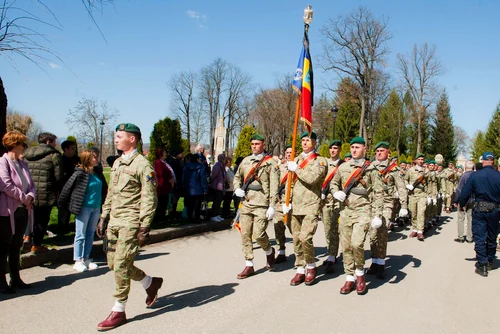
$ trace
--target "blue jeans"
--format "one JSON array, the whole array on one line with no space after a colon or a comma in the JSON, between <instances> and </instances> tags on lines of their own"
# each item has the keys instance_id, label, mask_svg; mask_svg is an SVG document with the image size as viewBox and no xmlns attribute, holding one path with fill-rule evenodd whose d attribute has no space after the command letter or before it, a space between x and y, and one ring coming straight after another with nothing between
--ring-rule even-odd
<instances>
[{"instance_id":1,"label":"blue jeans","mask_svg":"<svg viewBox=\"0 0 500 334\"><path fill-rule=\"evenodd\" d=\"M100 216L101 208L96 208L82 207L80 214L76 216L75 227L76 230L74 242L74 261L80 261L84 259L89 259L90 253L92 249L93 242L96 229Z\"/></svg>"},{"instance_id":2,"label":"blue jeans","mask_svg":"<svg viewBox=\"0 0 500 334\"><path fill-rule=\"evenodd\" d=\"M490 212L479 212L473 209L472 216L472 226L473 240L475 243L476 256L479 264L484 265L494 260L496 255L496 249L497 245L496 241L499 230L500 211L496 211Z\"/></svg>"}]
</instances>

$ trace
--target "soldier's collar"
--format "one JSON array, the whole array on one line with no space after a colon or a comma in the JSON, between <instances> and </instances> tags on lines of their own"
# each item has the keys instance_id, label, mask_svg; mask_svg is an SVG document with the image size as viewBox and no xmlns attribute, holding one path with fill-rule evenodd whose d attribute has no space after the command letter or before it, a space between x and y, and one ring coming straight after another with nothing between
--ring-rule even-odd
<instances>
[{"instance_id":1,"label":"soldier's collar","mask_svg":"<svg viewBox=\"0 0 500 334\"><path fill-rule=\"evenodd\" d=\"M135 159L135 157L139 155L139 154L136 148L135 150L128 154L124 154L120 157L121 159L121 163L128 165Z\"/></svg>"},{"instance_id":2,"label":"soldier's collar","mask_svg":"<svg viewBox=\"0 0 500 334\"><path fill-rule=\"evenodd\" d=\"M350 160L351 164L351 166L360 166L364 163L365 159L363 158L359 159L352 159Z\"/></svg>"},{"instance_id":3,"label":"soldier's collar","mask_svg":"<svg viewBox=\"0 0 500 334\"><path fill-rule=\"evenodd\" d=\"M340 158L335 159L337 160L333 160L331 161L335 164L338 164L340 162Z\"/></svg>"},{"instance_id":4,"label":"soldier's collar","mask_svg":"<svg viewBox=\"0 0 500 334\"><path fill-rule=\"evenodd\" d=\"M314 149L312 150L308 153L303 152L301 153L301 157L304 158L308 157L310 155L316 151Z\"/></svg>"}]
</instances>

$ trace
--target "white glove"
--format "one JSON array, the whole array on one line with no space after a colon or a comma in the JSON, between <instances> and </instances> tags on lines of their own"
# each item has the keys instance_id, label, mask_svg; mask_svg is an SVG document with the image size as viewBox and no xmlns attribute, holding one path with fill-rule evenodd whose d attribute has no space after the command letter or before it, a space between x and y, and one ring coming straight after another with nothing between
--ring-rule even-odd
<instances>
[{"instance_id":1,"label":"white glove","mask_svg":"<svg viewBox=\"0 0 500 334\"><path fill-rule=\"evenodd\" d=\"M234 192L234 193L236 196L241 198L245 196L245 191L240 188L237 188Z\"/></svg>"},{"instance_id":2,"label":"white glove","mask_svg":"<svg viewBox=\"0 0 500 334\"><path fill-rule=\"evenodd\" d=\"M413 191L414 189L413 185L408 184L407 186L406 184L406 188L410 191Z\"/></svg>"},{"instance_id":3,"label":"white glove","mask_svg":"<svg viewBox=\"0 0 500 334\"><path fill-rule=\"evenodd\" d=\"M433 204L432 203L432 199L433 198L429 197L427 199L427 205Z\"/></svg>"},{"instance_id":4,"label":"white glove","mask_svg":"<svg viewBox=\"0 0 500 334\"><path fill-rule=\"evenodd\" d=\"M432 204L437 205L437 199L435 198L431 198L432 200Z\"/></svg>"},{"instance_id":5,"label":"white glove","mask_svg":"<svg viewBox=\"0 0 500 334\"><path fill-rule=\"evenodd\" d=\"M397 192L394 193L394 198L399 199L399 193Z\"/></svg>"},{"instance_id":6,"label":"white glove","mask_svg":"<svg viewBox=\"0 0 500 334\"><path fill-rule=\"evenodd\" d=\"M382 220L378 217L374 217L371 222L371 227L375 229L377 229L382 226Z\"/></svg>"},{"instance_id":7,"label":"white glove","mask_svg":"<svg viewBox=\"0 0 500 334\"><path fill-rule=\"evenodd\" d=\"M406 217L408 214L408 210L403 208L401 208L399 212L399 217Z\"/></svg>"},{"instance_id":8,"label":"white glove","mask_svg":"<svg viewBox=\"0 0 500 334\"><path fill-rule=\"evenodd\" d=\"M321 196L321 200L325 200L326 196L326 195L322 193Z\"/></svg>"},{"instance_id":9,"label":"white glove","mask_svg":"<svg viewBox=\"0 0 500 334\"><path fill-rule=\"evenodd\" d=\"M296 162L292 161L288 161L290 162L287 162L287 169L292 172L294 172L297 168L298 167Z\"/></svg>"},{"instance_id":10,"label":"white glove","mask_svg":"<svg viewBox=\"0 0 500 334\"><path fill-rule=\"evenodd\" d=\"M346 195L343 191L339 191L335 192L333 196L334 196L334 198L341 202L344 202L347 196Z\"/></svg>"},{"instance_id":11,"label":"white glove","mask_svg":"<svg viewBox=\"0 0 500 334\"><path fill-rule=\"evenodd\" d=\"M283 214L285 214L285 215L289 213L290 212L292 208L292 204L290 203L288 206L285 204L282 205Z\"/></svg>"},{"instance_id":12,"label":"white glove","mask_svg":"<svg viewBox=\"0 0 500 334\"><path fill-rule=\"evenodd\" d=\"M266 217L268 220L272 220L275 214L275 209L273 207L269 207L266 212Z\"/></svg>"},{"instance_id":13,"label":"white glove","mask_svg":"<svg viewBox=\"0 0 500 334\"><path fill-rule=\"evenodd\" d=\"M438 193L437 198L440 199L442 198L442 194L440 193Z\"/></svg>"}]
</instances>

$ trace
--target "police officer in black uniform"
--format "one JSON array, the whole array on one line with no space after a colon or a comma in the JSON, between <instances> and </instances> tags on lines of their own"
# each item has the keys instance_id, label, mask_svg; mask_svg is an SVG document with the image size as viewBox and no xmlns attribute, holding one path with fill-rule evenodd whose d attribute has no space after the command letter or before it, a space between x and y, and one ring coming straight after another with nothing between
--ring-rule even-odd
<instances>
[{"instance_id":1,"label":"police officer in black uniform","mask_svg":"<svg viewBox=\"0 0 500 334\"><path fill-rule=\"evenodd\" d=\"M460 195L459 202L460 207L464 207L471 196L474 198L474 206L472 214L472 224L473 240L475 244L476 257L478 261L478 265L475 272L484 277L488 277L488 271L493 269L493 261L495 257L497 244L496 239L499 232L500 212L500 173L494 169L493 165L494 161L494 155L490 152L485 152L482 156L482 169L472 174L465 184Z\"/></svg>"}]
</instances>

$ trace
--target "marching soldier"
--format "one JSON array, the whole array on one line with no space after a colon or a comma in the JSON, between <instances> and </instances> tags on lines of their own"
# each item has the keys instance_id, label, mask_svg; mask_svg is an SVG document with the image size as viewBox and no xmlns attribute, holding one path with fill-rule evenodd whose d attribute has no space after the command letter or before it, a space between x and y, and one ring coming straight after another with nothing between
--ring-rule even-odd
<instances>
[{"instance_id":1,"label":"marching soldier","mask_svg":"<svg viewBox=\"0 0 500 334\"><path fill-rule=\"evenodd\" d=\"M116 290L114 295L116 301L109 316L97 326L97 330L102 331L112 329L126 323L125 307L130 289L130 280L139 281L147 293L146 306L150 307L156 301L158 290L162 287L163 278L147 276L142 270L134 266L134 260L139 248L150 242L150 225L154 216L157 202L155 173L149 161L137 151L137 146L141 139L140 129L135 124L125 123L117 126L115 141L116 148L123 151L123 155L115 161L111 170L108 194L102 209L101 218L97 228L97 233L100 238L106 233L108 246L107 261L109 268L114 271ZM109 220L106 231L106 220Z\"/></svg>"},{"instance_id":2,"label":"marching soldier","mask_svg":"<svg viewBox=\"0 0 500 334\"><path fill-rule=\"evenodd\" d=\"M339 246L339 231L338 224L340 213L340 203L334 199L329 190L331 181L333 177L336 173L339 167L344 161L339 158L342 144L341 140L332 140L329 144L330 159L327 159L328 169L327 175L323 183L321 196L322 200L322 207L321 214L325 235L327 247L328 257L323 263L326 273L333 273Z\"/></svg>"},{"instance_id":3,"label":"marching soldier","mask_svg":"<svg viewBox=\"0 0 500 334\"><path fill-rule=\"evenodd\" d=\"M273 219L275 211L273 206L278 189L278 173L276 167L276 163L270 155L266 155L265 150L264 136L256 134L251 137L251 145L252 155L244 158L239 166L234 178L234 194L241 198L242 204L240 215L240 220L242 244L242 249L245 256L245 267L243 271L237 275L237 279L244 279L255 274L253 259L254 259L252 239L252 235L259 245L265 252L267 261L266 268L270 270L274 270L275 256L275 251L271 246L269 238L266 232L268 221ZM262 161L258 170L257 165ZM243 186L248 183L246 190Z\"/></svg>"},{"instance_id":4,"label":"marching soldier","mask_svg":"<svg viewBox=\"0 0 500 334\"><path fill-rule=\"evenodd\" d=\"M436 221L439 222L440 217L443 210L443 203L444 197L443 192L444 182L443 164L438 162L437 161L436 168L436 179L438 191L437 198L436 217Z\"/></svg>"},{"instance_id":5,"label":"marching soldier","mask_svg":"<svg viewBox=\"0 0 500 334\"><path fill-rule=\"evenodd\" d=\"M424 155L420 152L416 157L416 165L411 167L407 172L405 178L407 183L406 187L409 191L409 206L411 214L412 227L412 231L409 236L411 238L417 237L420 242L424 240L423 232L424 228L427 199L427 195L424 189L426 181L426 177L423 166L424 160Z\"/></svg>"},{"instance_id":6,"label":"marching soldier","mask_svg":"<svg viewBox=\"0 0 500 334\"><path fill-rule=\"evenodd\" d=\"M378 228L370 228L370 244L372 263L367 272L370 275L376 275L377 278L382 279L385 277L385 260L387 249L387 229L390 225L393 212L394 198L394 193L397 192L401 203L401 208L398 216L402 218L408 215L407 204L407 191L403 180L397 167L397 160L392 162L388 159L390 151L388 143L383 141L376 144L375 149L376 160L371 163L373 168L371 171L373 182L371 197L372 209L372 215L382 219L382 225Z\"/></svg>"},{"instance_id":7,"label":"marching soldier","mask_svg":"<svg viewBox=\"0 0 500 334\"><path fill-rule=\"evenodd\" d=\"M453 197L454 185L455 173L453 168L453 164L451 161L448 165L448 167L443 170L444 196L444 202L446 213L451 213L452 195Z\"/></svg>"},{"instance_id":8,"label":"marching soldier","mask_svg":"<svg viewBox=\"0 0 500 334\"><path fill-rule=\"evenodd\" d=\"M369 167L365 174L360 177L358 181L354 181L354 185L348 194L342 190L353 180L358 168L362 168L365 163L364 156L366 152L365 140L359 136L350 141L350 151L352 156L352 160L343 163L333 178L331 189L334 198L343 203L345 203L340 213L340 237L342 246L344 269L346 276L346 281L344 285L340 290L340 294L348 294L355 289L359 295L366 293L366 284L364 274L364 266L365 262L364 253L364 244L369 227L377 228L382 225L382 220L378 217L373 217L369 197L369 192L372 184Z\"/></svg>"},{"instance_id":9,"label":"marching soldier","mask_svg":"<svg viewBox=\"0 0 500 334\"><path fill-rule=\"evenodd\" d=\"M300 137L303 152L293 161L288 161L287 166L288 170L293 172L293 181L294 181L292 193L293 209L291 203L289 206L283 205L283 212L286 216L291 209L292 216L291 221L297 272L289 284L295 286L305 282L306 285L311 285L315 282L317 271L314 255L313 237L316 231L317 227L321 201L321 187L327 173L327 165L326 160L315 152L317 136L313 131L309 136L308 132L304 132Z\"/></svg>"},{"instance_id":10,"label":"marching soldier","mask_svg":"<svg viewBox=\"0 0 500 334\"><path fill-rule=\"evenodd\" d=\"M287 226L291 234L291 225L290 221L284 222L284 217L282 207L283 202L284 204L284 196L286 188L286 183L288 175L287 163L290 159L292 151L291 145L287 145L286 148L285 155L283 163L279 164L277 167L279 172L280 182L279 191L276 197L275 203L275 207L276 213L273 219L274 225L275 237L278 247L278 255L275 260L275 264L282 263L287 261L286 254L286 245L285 247L286 239L285 233Z\"/></svg>"},{"instance_id":11,"label":"marching soldier","mask_svg":"<svg viewBox=\"0 0 500 334\"><path fill-rule=\"evenodd\" d=\"M437 207L438 185L439 180L437 176L436 167L436 162L432 159L429 164L429 170L427 180L427 196L428 194L427 204L428 220L433 224L431 225L436 225L437 213Z\"/></svg>"}]
</instances>

